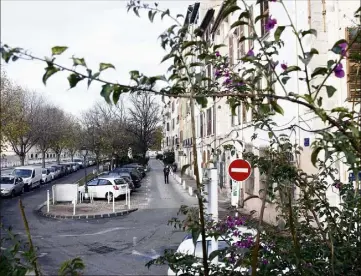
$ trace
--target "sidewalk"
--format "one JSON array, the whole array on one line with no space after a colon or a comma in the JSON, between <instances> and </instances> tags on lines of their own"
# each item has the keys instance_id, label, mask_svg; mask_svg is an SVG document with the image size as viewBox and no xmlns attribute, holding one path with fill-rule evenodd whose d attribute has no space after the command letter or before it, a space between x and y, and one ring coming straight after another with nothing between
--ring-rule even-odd
<instances>
[{"instance_id":1,"label":"sidewalk","mask_svg":"<svg viewBox=\"0 0 361 276\"><path fill-rule=\"evenodd\" d=\"M246 210L232 206L231 203L230 199L229 199L220 193L218 193L218 218L220 219L224 219L228 216L233 216L237 213L240 215L247 215L248 212ZM178 184L183 186L183 189L188 190L189 197L190 196L196 196L197 187L196 182L193 178L188 175L183 175L183 177L181 177L181 173L178 171L174 173L171 172L170 177Z\"/></svg>"}]
</instances>

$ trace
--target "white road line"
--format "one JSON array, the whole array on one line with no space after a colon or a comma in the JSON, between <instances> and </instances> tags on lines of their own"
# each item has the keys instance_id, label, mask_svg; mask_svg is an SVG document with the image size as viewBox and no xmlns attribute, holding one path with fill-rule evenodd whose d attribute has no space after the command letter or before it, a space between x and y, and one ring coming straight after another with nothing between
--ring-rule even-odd
<instances>
[{"instance_id":1,"label":"white road line","mask_svg":"<svg viewBox=\"0 0 361 276\"><path fill-rule=\"evenodd\" d=\"M105 234L111 232L117 231L118 230L122 230L131 229L133 228L117 227L116 228L112 228L104 230L99 232L86 234L69 235L58 235L58 237L70 237L87 236L92 236Z\"/></svg>"},{"instance_id":2,"label":"white road line","mask_svg":"<svg viewBox=\"0 0 361 276\"><path fill-rule=\"evenodd\" d=\"M231 168L231 172L240 173L248 173L249 171L249 169L247 168Z\"/></svg>"}]
</instances>

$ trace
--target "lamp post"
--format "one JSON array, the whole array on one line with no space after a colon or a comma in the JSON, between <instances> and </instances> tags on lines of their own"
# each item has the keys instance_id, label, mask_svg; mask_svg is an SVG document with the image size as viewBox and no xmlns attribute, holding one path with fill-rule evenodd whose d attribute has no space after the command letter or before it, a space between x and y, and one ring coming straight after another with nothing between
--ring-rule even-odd
<instances>
[{"instance_id":1,"label":"lamp post","mask_svg":"<svg viewBox=\"0 0 361 276\"><path fill-rule=\"evenodd\" d=\"M83 146L81 149L81 154L83 155L84 159L84 181L85 193L84 198L87 202L89 199L88 191L87 180L87 172L86 168L87 166L86 161L86 157L88 153L88 152L87 148Z\"/></svg>"}]
</instances>

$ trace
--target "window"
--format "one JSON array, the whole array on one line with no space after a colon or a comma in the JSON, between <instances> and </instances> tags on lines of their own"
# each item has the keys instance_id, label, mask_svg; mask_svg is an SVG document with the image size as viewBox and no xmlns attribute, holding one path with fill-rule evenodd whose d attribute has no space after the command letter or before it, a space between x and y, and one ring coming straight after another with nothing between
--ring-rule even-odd
<instances>
[{"instance_id":1,"label":"window","mask_svg":"<svg viewBox=\"0 0 361 276\"><path fill-rule=\"evenodd\" d=\"M234 52L233 45L233 35L229 35L229 64L231 67L234 63L234 59L233 50Z\"/></svg>"},{"instance_id":2,"label":"window","mask_svg":"<svg viewBox=\"0 0 361 276\"><path fill-rule=\"evenodd\" d=\"M175 126L175 121L176 120L172 119L172 130L174 130Z\"/></svg>"},{"instance_id":3,"label":"window","mask_svg":"<svg viewBox=\"0 0 361 276\"><path fill-rule=\"evenodd\" d=\"M360 71L361 67L360 61L357 61L357 57L360 58L361 46L361 39L360 35L361 29L359 28L346 28L346 39L349 43L354 40L355 37L358 33L358 38L351 46L348 52L347 65L346 63L347 69L347 75L348 97L348 101L361 101L361 75Z\"/></svg>"},{"instance_id":4,"label":"window","mask_svg":"<svg viewBox=\"0 0 361 276\"><path fill-rule=\"evenodd\" d=\"M246 105L243 101L242 104L242 119L243 123L247 123L247 110Z\"/></svg>"},{"instance_id":5,"label":"window","mask_svg":"<svg viewBox=\"0 0 361 276\"><path fill-rule=\"evenodd\" d=\"M269 16L269 5L268 0L263 0L260 4L260 15L261 15L265 16L261 19L261 33L262 37L266 35L268 32L266 30L265 26Z\"/></svg>"},{"instance_id":6,"label":"window","mask_svg":"<svg viewBox=\"0 0 361 276\"><path fill-rule=\"evenodd\" d=\"M121 179L115 179L114 182L117 186L118 185L127 184L127 183L124 179L120 178Z\"/></svg>"},{"instance_id":7,"label":"window","mask_svg":"<svg viewBox=\"0 0 361 276\"><path fill-rule=\"evenodd\" d=\"M91 181L87 183L87 186L97 186L98 182L98 179L93 179L95 180L91 180Z\"/></svg>"},{"instance_id":8,"label":"window","mask_svg":"<svg viewBox=\"0 0 361 276\"><path fill-rule=\"evenodd\" d=\"M169 146L169 139L170 138L166 137L166 145Z\"/></svg>"},{"instance_id":9,"label":"window","mask_svg":"<svg viewBox=\"0 0 361 276\"><path fill-rule=\"evenodd\" d=\"M208 108L207 111L207 136L212 134L212 108Z\"/></svg>"},{"instance_id":10,"label":"window","mask_svg":"<svg viewBox=\"0 0 361 276\"><path fill-rule=\"evenodd\" d=\"M108 180L104 179L100 179L98 183L98 186L102 186L111 185L113 184Z\"/></svg>"},{"instance_id":11,"label":"window","mask_svg":"<svg viewBox=\"0 0 361 276\"><path fill-rule=\"evenodd\" d=\"M236 33L237 41L237 59L238 59L242 58L245 54L245 40L244 40L241 42L238 41L241 39L244 35L245 37L244 26L245 25L242 25L238 27L235 32Z\"/></svg>"},{"instance_id":12,"label":"window","mask_svg":"<svg viewBox=\"0 0 361 276\"><path fill-rule=\"evenodd\" d=\"M253 169L250 176L245 182L245 192L248 194L253 195L254 191L254 187L255 179L254 171ZM245 152L247 152L252 153L253 149L253 148L252 144L246 144L245 147Z\"/></svg>"},{"instance_id":13,"label":"window","mask_svg":"<svg viewBox=\"0 0 361 276\"><path fill-rule=\"evenodd\" d=\"M200 114L200 137L204 137L203 120L204 113L202 111Z\"/></svg>"},{"instance_id":14,"label":"window","mask_svg":"<svg viewBox=\"0 0 361 276\"><path fill-rule=\"evenodd\" d=\"M172 103L172 111L173 113L175 109L175 105L173 101Z\"/></svg>"},{"instance_id":15,"label":"window","mask_svg":"<svg viewBox=\"0 0 361 276\"><path fill-rule=\"evenodd\" d=\"M238 125L240 125L242 121L241 120L241 103L237 108L238 121Z\"/></svg>"},{"instance_id":16,"label":"window","mask_svg":"<svg viewBox=\"0 0 361 276\"><path fill-rule=\"evenodd\" d=\"M33 154L32 155L31 153L30 158L33 159Z\"/></svg>"},{"instance_id":17,"label":"window","mask_svg":"<svg viewBox=\"0 0 361 276\"><path fill-rule=\"evenodd\" d=\"M169 123L167 123L167 131L169 131L170 130Z\"/></svg>"},{"instance_id":18,"label":"window","mask_svg":"<svg viewBox=\"0 0 361 276\"><path fill-rule=\"evenodd\" d=\"M254 28L251 27L251 22L253 22L253 7L252 5L249 9L250 17L248 27L249 25L248 30L249 33L248 34L250 38L254 36L255 32L254 33ZM249 49L252 49L254 46L254 41L253 39L249 39L248 42Z\"/></svg>"}]
</instances>

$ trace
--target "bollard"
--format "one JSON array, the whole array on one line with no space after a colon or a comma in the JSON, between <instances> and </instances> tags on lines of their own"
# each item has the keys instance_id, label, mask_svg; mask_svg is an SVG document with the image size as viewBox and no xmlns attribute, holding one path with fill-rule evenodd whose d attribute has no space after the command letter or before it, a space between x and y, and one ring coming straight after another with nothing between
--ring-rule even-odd
<instances>
[{"instance_id":1,"label":"bollard","mask_svg":"<svg viewBox=\"0 0 361 276\"><path fill-rule=\"evenodd\" d=\"M73 205L73 215L75 215L76 211L76 201L74 198Z\"/></svg>"},{"instance_id":2,"label":"bollard","mask_svg":"<svg viewBox=\"0 0 361 276\"><path fill-rule=\"evenodd\" d=\"M128 209L130 209L130 191L128 188Z\"/></svg>"},{"instance_id":3,"label":"bollard","mask_svg":"<svg viewBox=\"0 0 361 276\"><path fill-rule=\"evenodd\" d=\"M55 186L56 185L52 186L52 197L53 205L55 205Z\"/></svg>"},{"instance_id":4,"label":"bollard","mask_svg":"<svg viewBox=\"0 0 361 276\"><path fill-rule=\"evenodd\" d=\"M128 200L128 188L126 188L125 201L125 203L126 207L128 203L127 204Z\"/></svg>"},{"instance_id":5,"label":"bollard","mask_svg":"<svg viewBox=\"0 0 361 276\"><path fill-rule=\"evenodd\" d=\"M51 191L47 190L47 210L48 214L50 210L50 192Z\"/></svg>"},{"instance_id":6,"label":"bollard","mask_svg":"<svg viewBox=\"0 0 361 276\"><path fill-rule=\"evenodd\" d=\"M115 213L115 196L113 196L113 213Z\"/></svg>"}]
</instances>

